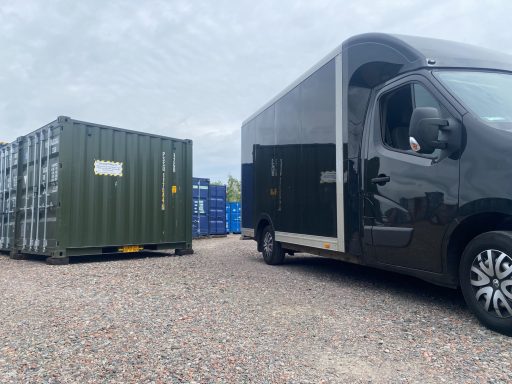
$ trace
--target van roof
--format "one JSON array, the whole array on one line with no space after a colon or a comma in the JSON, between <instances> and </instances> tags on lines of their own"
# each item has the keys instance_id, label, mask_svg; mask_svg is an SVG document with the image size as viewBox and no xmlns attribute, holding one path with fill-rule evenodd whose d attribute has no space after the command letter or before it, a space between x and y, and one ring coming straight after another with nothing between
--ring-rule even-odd
<instances>
[{"instance_id":1,"label":"van roof","mask_svg":"<svg viewBox=\"0 0 512 384\"><path fill-rule=\"evenodd\" d=\"M348 72L351 76L363 65L373 61L386 61L386 56L390 58L395 64L398 59L401 68L396 75L422 68L459 68L486 69L512 71L512 56L496 51L468 44L446 40L413 36L378 33L367 33L354 36L346 40L291 84L243 122L242 126L273 104L324 65L338 55L344 53L343 58L349 57Z\"/></svg>"},{"instance_id":2,"label":"van roof","mask_svg":"<svg viewBox=\"0 0 512 384\"><path fill-rule=\"evenodd\" d=\"M360 44L375 43L385 45L400 52L410 62L417 62L417 67L446 67L469 68L492 69L512 71L512 56L496 51L485 48L463 43L440 39L403 35L397 35L378 33L368 33L366 34L357 35L346 40L341 46L343 50L353 47Z\"/></svg>"}]
</instances>

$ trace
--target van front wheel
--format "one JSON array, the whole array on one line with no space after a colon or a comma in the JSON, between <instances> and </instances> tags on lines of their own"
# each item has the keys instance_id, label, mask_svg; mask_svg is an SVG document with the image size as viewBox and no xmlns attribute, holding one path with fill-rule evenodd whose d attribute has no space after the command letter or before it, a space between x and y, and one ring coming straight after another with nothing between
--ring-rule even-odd
<instances>
[{"instance_id":1,"label":"van front wheel","mask_svg":"<svg viewBox=\"0 0 512 384\"><path fill-rule=\"evenodd\" d=\"M494 231L479 235L468 244L462 256L459 271L459 276L462 293L469 308L484 325L495 331L512 336L512 232L504 231Z\"/></svg>"},{"instance_id":2,"label":"van front wheel","mask_svg":"<svg viewBox=\"0 0 512 384\"><path fill-rule=\"evenodd\" d=\"M265 262L270 265L278 265L283 263L285 257L285 253L282 249L281 244L275 240L275 234L271 227L268 226L263 229L261 240L261 248L263 257Z\"/></svg>"}]
</instances>

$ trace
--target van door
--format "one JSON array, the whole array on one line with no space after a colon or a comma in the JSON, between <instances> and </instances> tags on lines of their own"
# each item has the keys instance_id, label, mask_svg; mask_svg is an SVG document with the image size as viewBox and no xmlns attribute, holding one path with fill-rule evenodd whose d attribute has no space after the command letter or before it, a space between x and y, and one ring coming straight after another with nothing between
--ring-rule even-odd
<instances>
[{"instance_id":1,"label":"van door","mask_svg":"<svg viewBox=\"0 0 512 384\"><path fill-rule=\"evenodd\" d=\"M371 232L370 246L375 262L385 264L442 273L442 242L445 231L450 222L456 217L458 208L459 163L457 159L446 158L436 163L426 156L414 152L410 149L408 129L412 112L415 107L437 107L444 117L452 117L460 120L455 111L429 83L422 76L416 75L401 80L382 89L377 95L370 128L367 152L365 163L364 197L365 233Z\"/></svg>"}]
</instances>

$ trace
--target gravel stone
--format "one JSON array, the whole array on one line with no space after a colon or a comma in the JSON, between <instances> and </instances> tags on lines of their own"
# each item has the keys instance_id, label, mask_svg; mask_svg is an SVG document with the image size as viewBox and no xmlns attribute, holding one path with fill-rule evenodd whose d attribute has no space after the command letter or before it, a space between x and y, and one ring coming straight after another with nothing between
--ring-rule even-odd
<instances>
[{"instance_id":1,"label":"gravel stone","mask_svg":"<svg viewBox=\"0 0 512 384\"><path fill-rule=\"evenodd\" d=\"M67 266L50 266L39 260L13 260L0 255L0 383L346 383L474 383L512 383L512 339L486 329L469 313L459 292L395 274L304 254L288 257L283 266L269 266L264 263L253 241L240 241L238 236L194 241L195 254L181 257L156 255L94 257L77 259Z\"/></svg>"}]
</instances>

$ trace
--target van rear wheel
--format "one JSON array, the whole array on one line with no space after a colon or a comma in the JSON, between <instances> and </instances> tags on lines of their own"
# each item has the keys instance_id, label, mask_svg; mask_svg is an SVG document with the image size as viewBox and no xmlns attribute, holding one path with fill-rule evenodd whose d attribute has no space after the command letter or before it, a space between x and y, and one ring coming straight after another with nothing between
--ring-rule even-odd
<instances>
[{"instance_id":1,"label":"van rear wheel","mask_svg":"<svg viewBox=\"0 0 512 384\"><path fill-rule=\"evenodd\" d=\"M478 236L468 244L462 256L459 271L459 276L462 293L469 308L484 325L495 331L512 336L512 232L502 231L492 231Z\"/></svg>"},{"instance_id":2,"label":"van rear wheel","mask_svg":"<svg viewBox=\"0 0 512 384\"><path fill-rule=\"evenodd\" d=\"M270 226L266 226L262 232L261 243L261 251L265 262L270 265L278 265L283 263L285 255L280 243L275 240L275 234Z\"/></svg>"}]
</instances>

